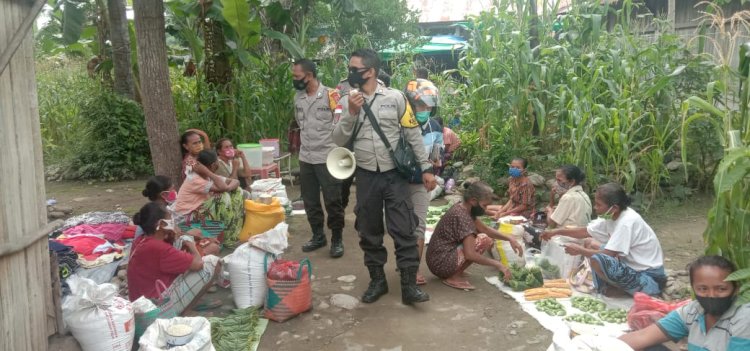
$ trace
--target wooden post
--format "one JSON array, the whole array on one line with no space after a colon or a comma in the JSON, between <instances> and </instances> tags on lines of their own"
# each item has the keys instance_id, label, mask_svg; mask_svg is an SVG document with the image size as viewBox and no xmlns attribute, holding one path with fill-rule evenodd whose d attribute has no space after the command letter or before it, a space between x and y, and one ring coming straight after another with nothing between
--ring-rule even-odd
<instances>
[{"instance_id":1,"label":"wooden post","mask_svg":"<svg viewBox=\"0 0 750 351\"><path fill-rule=\"evenodd\" d=\"M673 30L677 30L676 21L676 0L668 0L668 7L667 14L669 21L669 23L671 23Z\"/></svg>"},{"instance_id":2,"label":"wooden post","mask_svg":"<svg viewBox=\"0 0 750 351\"><path fill-rule=\"evenodd\" d=\"M48 242L46 236L37 234L47 225L41 139L34 64L33 43L30 26L45 1L0 0L0 65L0 123L0 196L0 247L3 251L0 255L0 350L47 350L49 327L48 303L52 301ZM33 236L38 240L26 240Z\"/></svg>"}]
</instances>

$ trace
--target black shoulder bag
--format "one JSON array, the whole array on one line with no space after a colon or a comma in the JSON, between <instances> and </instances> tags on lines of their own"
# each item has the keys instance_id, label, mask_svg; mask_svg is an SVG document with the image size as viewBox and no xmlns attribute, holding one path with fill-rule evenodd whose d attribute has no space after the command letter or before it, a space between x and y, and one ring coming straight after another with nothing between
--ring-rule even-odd
<instances>
[{"instance_id":1,"label":"black shoulder bag","mask_svg":"<svg viewBox=\"0 0 750 351\"><path fill-rule=\"evenodd\" d=\"M412 147L407 140L402 126L399 125L400 134L398 143L396 148L394 149L384 134L372 112L369 105L364 104L363 107L368 118L374 129L381 139L388 151L395 165L398 172L407 179L413 176L417 171L421 171L421 167L416 157Z\"/></svg>"}]
</instances>

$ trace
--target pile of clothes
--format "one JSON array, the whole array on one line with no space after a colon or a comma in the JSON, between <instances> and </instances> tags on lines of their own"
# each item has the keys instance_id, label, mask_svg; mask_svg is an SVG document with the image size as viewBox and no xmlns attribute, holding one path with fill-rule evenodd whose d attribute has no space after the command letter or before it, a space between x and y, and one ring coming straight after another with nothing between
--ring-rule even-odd
<instances>
[{"instance_id":1,"label":"pile of clothes","mask_svg":"<svg viewBox=\"0 0 750 351\"><path fill-rule=\"evenodd\" d=\"M50 250L56 253L61 278L63 282L73 274L78 273L89 277L96 273L101 277L96 281L106 282L110 280L115 273L121 259L125 257L136 231L136 226L131 224L130 217L123 212L90 212L75 217L69 218L60 229L53 233L49 241ZM92 273L96 268L103 268L98 272Z\"/></svg>"}]
</instances>

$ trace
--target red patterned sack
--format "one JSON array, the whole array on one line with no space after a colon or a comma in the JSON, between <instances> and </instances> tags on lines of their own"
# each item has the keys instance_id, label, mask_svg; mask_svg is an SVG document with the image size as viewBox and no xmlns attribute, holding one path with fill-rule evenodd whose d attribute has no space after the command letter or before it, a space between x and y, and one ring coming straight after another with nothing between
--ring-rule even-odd
<instances>
[{"instance_id":1,"label":"red patterned sack","mask_svg":"<svg viewBox=\"0 0 750 351\"><path fill-rule=\"evenodd\" d=\"M309 260L306 258L298 262L278 259L272 262L267 274L266 278L268 289L264 309L264 314L266 318L279 322L283 322L311 309L312 307L311 265Z\"/></svg>"}]
</instances>

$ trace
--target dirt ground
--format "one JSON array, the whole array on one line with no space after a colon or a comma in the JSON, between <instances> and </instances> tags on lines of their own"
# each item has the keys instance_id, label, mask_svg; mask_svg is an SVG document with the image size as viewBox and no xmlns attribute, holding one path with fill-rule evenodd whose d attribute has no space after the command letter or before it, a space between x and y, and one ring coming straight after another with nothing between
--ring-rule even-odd
<instances>
[{"instance_id":1,"label":"dirt ground","mask_svg":"<svg viewBox=\"0 0 750 351\"><path fill-rule=\"evenodd\" d=\"M294 259L309 257L313 265L313 310L284 323L271 322L261 341L260 350L461 350L545 350L551 342L551 333L544 329L512 300L484 281L483 277L497 273L487 267L470 267L471 281L478 288L474 291L466 292L446 287L424 267L421 267L429 282L423 289L431 295L431 301L411 307L402 305L400 300L399 277L395 269L392 240L386 238L386 246L391 254L386 269L390 292L374 304L361 304L353 310L345 310L332 306L330 299L333 294L346 294L359 298L366 288L369 280L355 230L353 210L354 197L352 193L352 202L347 210L346 225L344 234L346 253L344 257L337 259L328 258L327 247L311 253L303 253L300 247L311 235L305 216L295 216L288 219L290 226L289 249L283 258ZM706 214L711 202L709 197L699 197L679 206L663 206L651 210L647 219L659 236L665 253L667 269L681 269L702 251L701 235L706 225ZM145 180L118 183L56 182L47 184L47 198L54 198L61 204L74 207L74 215L95 210L122 210L134 214L146 200L141 194ZM225 299L225 306L207 315L223 315L233 308L230 289L220 289L210 297ZM339 282L337 277L353 274L357 278L352 284ZM291 199L298 197L299 186L286 187Z\"/></svg>"}]
</instances>

